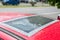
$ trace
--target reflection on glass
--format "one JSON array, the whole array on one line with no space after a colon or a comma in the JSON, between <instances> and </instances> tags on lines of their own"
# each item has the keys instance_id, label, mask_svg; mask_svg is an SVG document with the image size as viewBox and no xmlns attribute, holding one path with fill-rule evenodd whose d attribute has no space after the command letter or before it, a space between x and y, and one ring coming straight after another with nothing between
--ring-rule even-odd
<instances>
[{"instance_id":1,"label":"reflection on glass","mask_svg":"<svg viewBox=\"0 0 60 40\"><path fill-rule=\"evenodd\" d=\"M21 18L18 19L6 22L5 23L9 25L18 29L20 29L28 33L35 29L44 25L54 20L47 18L39 16L31 16L33 17L29 17L20 19Z\"/></svg>"}]
</instances>

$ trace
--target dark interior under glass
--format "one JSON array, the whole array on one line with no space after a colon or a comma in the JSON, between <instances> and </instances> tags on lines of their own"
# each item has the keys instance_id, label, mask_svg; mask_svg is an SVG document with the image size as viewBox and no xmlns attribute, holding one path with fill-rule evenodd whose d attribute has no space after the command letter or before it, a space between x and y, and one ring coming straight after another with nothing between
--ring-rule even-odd
<instances>
[{"instance_id":1,"label":"dark interior under glass","mask_svg":"<svg viewBox=\"0 0 60 40\"><path fill-rule=\"evenodd\" d=\"M31 17L19 18L19 19L8 21L9 22L4 22L4 23L16 28L24 31L28 33L35 29L40 27L54 20L47 18L39 16L33 16Z\"/></svg>"}]
</instances>

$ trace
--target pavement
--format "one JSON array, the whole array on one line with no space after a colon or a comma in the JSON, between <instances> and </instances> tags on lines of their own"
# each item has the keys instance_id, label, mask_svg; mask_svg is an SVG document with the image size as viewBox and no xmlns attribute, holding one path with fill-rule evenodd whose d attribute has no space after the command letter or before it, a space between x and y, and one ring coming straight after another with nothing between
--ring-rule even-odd
<instances>
[{"instance_id":1,"label":"pavement","mask_svg":"<svg viewBox=\"0 0 60 40\"><path fill-rule=\"evenodd\" d=\"M58 9L55 7L40 7L42 8L38 7L29 7L25 8L0 8L0 12L21 12L30 13L34 13L38 14L47 13L56 12L60 12L60 9Z\"/></svg>"},{"instance_id":2,"label":"pavement","mask_svg":"<svg viewBox=\"0 0 60 40\"><path fill-rule=\"evenodd\" d=\"M55 7L51 7L53 6L49 7L29 7L17 8L19 7L15 8L0 8L0 12L15 12L26 13L35 14L39 15L50 18L55 20L59 13L60 13L60 9L58 9ZM42 5L42 3L37 3L36 5L40 6L39 5L41 6L47 6L47 4L44 4ZM28 5L32 6L29 4L23 4L23 3L19 5L23 5L22 4L24 5ZM1 4L0 3L0 5L1 5Z\"/></svg>"}]
</instances>

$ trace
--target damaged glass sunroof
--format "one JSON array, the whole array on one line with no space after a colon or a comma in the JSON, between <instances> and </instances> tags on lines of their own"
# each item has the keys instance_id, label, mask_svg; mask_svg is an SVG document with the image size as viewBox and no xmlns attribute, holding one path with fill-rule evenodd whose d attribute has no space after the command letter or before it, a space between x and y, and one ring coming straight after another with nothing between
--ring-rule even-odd
<instances>
[{"instance_id":1,"label":"damaged glass sunroof","mask_svg":"<svg viewBox=\"0 0 60 40\"><path fill-rule=\"evenodd\" d=\"M25 32L28 33L44 25L54 20L47 18L39 16L32 16L30 17L20 18L13 20L5 22L4 23L15 28L16 28Z\"/></svg>"}]
</instances>

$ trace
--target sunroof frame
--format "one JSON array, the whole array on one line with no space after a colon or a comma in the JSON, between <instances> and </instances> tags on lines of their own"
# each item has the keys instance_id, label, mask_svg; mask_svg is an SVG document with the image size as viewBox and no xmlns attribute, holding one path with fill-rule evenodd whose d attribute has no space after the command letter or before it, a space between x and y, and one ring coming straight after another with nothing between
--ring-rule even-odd
<instances>
[{"instance_id":1,"label":"sunroof frame","mask_svg":"<svg viewBox=\"0 0 60 40\"><path fill-rule=\"evenodd\" d=\"M33 16L27 16L23 17L15 18L13 19L1 22L1 24L12 29L25 35L26 36L30 37L31 36L39 31L43 29L49 25L53 24L54 23L58 21L56 20L52 21L36 29L31 31L31 32L28 33L22 30L16 28L7 24L4 23L6 22L13 21L14 20L24 18L31 17ZM35 16L40 16L38 15L32 15Z\"/></svg>"}]
</instances>

